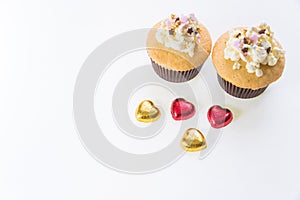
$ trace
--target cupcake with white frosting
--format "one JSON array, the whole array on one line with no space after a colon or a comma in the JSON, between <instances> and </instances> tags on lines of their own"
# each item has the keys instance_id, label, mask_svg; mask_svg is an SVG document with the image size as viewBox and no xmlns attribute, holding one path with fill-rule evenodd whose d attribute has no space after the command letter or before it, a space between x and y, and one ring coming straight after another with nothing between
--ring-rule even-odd
<instances>
[{"instance_id":1,"label":"cupcake with white frosting","mask_svg":"<svg viewBox=\"0 0 300 200\"><path fill-rule=\"evenodd\" d=\"M148 54L151 60L154 71L162 78L171 82L183 82L188 81L195 77L199 72L202 66L208 57L211 51L212 43L210 35L208 31L202 23L199 23L194 14L180 16L172 14L170 17L157 23L149 32L147 40L147 48Z\"/></svg>"},{"instance_id":2,"label":"cupcake with white frosting","mask_svg":"<svg viewBox=\"0 0 300 200\"><path fill-rule=\"evenodd\" d=\"M214 46L212 55L213 63L218 74L218 79L221 86L226 92L233 96L241 98L250 98L255 97L263 93L268 86L269 85L279 79L283 72L285 63L284 51L278 41L274 38L274 34L266 23L263 23L258 26L252 27L238 27L223 34L217 41Z\"/></svg>"}]
</instances>

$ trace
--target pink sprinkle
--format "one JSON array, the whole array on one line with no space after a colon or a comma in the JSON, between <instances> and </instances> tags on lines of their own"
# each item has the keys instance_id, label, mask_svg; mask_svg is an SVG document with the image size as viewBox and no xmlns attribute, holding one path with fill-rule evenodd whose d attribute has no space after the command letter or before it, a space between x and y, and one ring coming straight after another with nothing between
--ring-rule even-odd
<instances>
[{"instance_id":1,"label":"pink sprinkle","mask_svg":"<svg viewBox=\"0 0 300 200\"><path fill-rule=\"evenodd\" d=\"M235 48L239 49L241 46L241 44L239 40L236 40L233 45Z\"/></svg>"},{"instance_id":2,"label":"pink sprinkle","mask_svg":"<svg viewBox=\"0 0 300 200\"><path fill-rule=\"evenodd\" d=\"M254 34L250 36L249 39L254 43L258 41L258 35L256 34Z\"/></svg>"},{"instance_id":3,"label":"pink sprinkle","mask_svg":"<svg viewBox=\"0 0 300 200\"><path fill-rule=\"evenodd\" d=\"M195 21L196 21L196 18L194 13L192 13L189 15L192 20Z\"/></svg>"},{"instance_id":4,"label":"pink sprinkle","mask_svg":"<svg viewBox=\"0 0 300 200\"><path fill-rule=\"evenodd\" d=\"M181 23L186 24L188 21L188 17L186 16L182 16L181 19Z\"/></svg>"},{"instance_id":5,"label":"pink sprinkle","mask_svg":"<svg viewBox=\"0 0 300 200\"><path fill-rule=\"evenodd\" d=\"M169 20L167 20L166 23L167 27L170 28L172 27L172 22Z\"/></svg>"}]
</instances>

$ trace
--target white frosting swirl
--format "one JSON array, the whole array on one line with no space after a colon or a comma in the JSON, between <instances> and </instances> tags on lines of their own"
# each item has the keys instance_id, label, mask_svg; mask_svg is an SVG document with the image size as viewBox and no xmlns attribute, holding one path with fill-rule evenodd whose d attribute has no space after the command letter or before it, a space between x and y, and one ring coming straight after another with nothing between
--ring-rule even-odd
<instances>
[{"instance_id":1,"label":"white frosting swirl","mask_svg":"<svg viewBox=\"0 0 300 200\"><path fill-rule=\"evenodd\" d=\"M195 56L194 55L194 49L198 40L198 43L200 39L200 35L199 33L200 29L199 24L194 14L191 14L187 16L182 15L181 17L172 14L171 16L172 17L162 21L161 24L160 28L158 29L156 33L156 37L157 41L165 45L166 47L186 53L191 57Z\"/></svg>"},{"instance_id":2,"label":"white frosting swirl","mask_svg":"<svg viewBox=\"0 0 300 200\"><path fill-rule=\"evenodd\" d=\"M265 65L272 66L276 65L280 57L284 52L283 50L277 47L273 37L274 33L273 33L268 25L263 23L257 27L252 27L246 28L242 30L236 30L231 33L229 39L226 43L226 47L224 50L224 58L235 62L233 66L233 70L240 69L240 60L246 62L246 68L248 73L255 73L257 77L261 77L263 75L263 71L259 68L261 64Z\"/></svg>"}]
</instances>

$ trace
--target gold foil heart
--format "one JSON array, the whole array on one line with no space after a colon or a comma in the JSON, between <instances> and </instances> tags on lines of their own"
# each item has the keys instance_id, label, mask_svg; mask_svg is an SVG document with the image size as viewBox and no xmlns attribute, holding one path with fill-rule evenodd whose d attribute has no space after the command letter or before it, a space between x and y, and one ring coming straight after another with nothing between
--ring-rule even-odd
<instances>
[{"instance_id":1,"label":"gold foil heart","mask_svg":"<svg viewBox=\"0 0 300 200\"><path fill-rule=\"evenodd\" d=\"M156 121L160 118L161 115L159 109L156 107L155 106L153 102L149 100L145 100L141 102L136 110L136 114L135 115L137 120L141 122L148 123Z\"/></svg>"},{"instance_id":2,"label":"gold foil heart","mask_svg":"<svg viewBox=\"0 0 300 200\"><path fill-rule=\"evenodd\" d=\"M198 130L194 128L189 128L184 134L181 141L181 147L187 152L195 152L200 151L206 148L207 147L206 140L203 134Z\"/></svg>"}]
</instances>

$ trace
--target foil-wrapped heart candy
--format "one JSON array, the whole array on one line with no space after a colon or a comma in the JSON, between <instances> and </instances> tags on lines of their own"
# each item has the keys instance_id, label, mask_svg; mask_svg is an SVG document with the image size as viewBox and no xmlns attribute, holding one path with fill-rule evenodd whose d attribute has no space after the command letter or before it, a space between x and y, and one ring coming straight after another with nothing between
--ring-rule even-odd
<instances>
[{"instance_id":1,"label":"foil-wrapped heart candy","mask_svg":"<svg viewBox=\"0 0 300 200\"><path fill-rule=\"evenodd\" d=\"M233 115L231 111L230 110L226 108L222 108L221 106L215 105L208 110L207 117L210 123L213 128L222 128L226 126L231 123L233 119Z\"/></svg>"},{"instance_id":2,"label":"foil-wrapped heart candy","mask_svg":"<svg viewBox=\"0 0 300 200\"><path fill-rule=\"evenodd\" d=\"M191 129L186 130L181 140L181 147L187 152L195 152L200 151L206 148L207 146L206 140L204 136L199 130L194 128L189 128Z\"/></svg>"},{"instance_id":3,"label":"foil-wrapped heart candy","mask_svg":"<svg viewBox=\"0 0 300 200\"><path fill-rule=\"evenodd\" d=\"M137 120L141 122L148 123L156 121L160 118L161 114L159 109L155 106L153 102L149 100L143 100L139 105L136 110L135 116Z\"/></svg>"}]
</instances>

